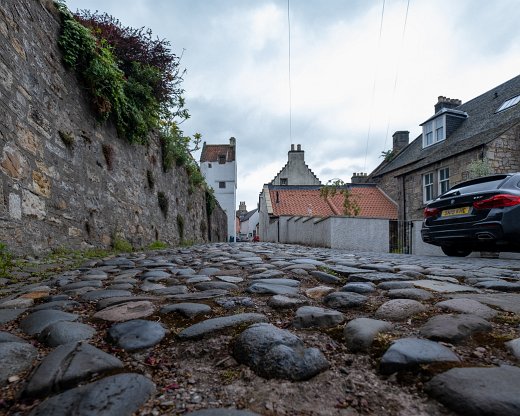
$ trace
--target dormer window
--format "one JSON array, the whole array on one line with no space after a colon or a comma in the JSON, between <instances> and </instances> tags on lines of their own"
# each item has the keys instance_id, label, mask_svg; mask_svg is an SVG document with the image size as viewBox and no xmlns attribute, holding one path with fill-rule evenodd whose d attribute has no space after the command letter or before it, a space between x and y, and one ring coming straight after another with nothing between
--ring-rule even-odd
<instances>
[{"instance_id":1,"label":"dormer window","mask_svg":"<svg viewBox=\"0 0 520 416\"><path fill-rule=\"evenodd\" d=\"M226 156L224 155L219 155L218 158L218 163L221 164L225 164L226 162Z\"/></svg>"},{"instance_id":2,"label":"dormer window","mask_svg":"<svg viewBox=\"0 0 520 416\"><path fill-rule=\"evenodd\" d=\"M446 139L445 131L446 131L445 127L446 119L445 115L440 115L440 116L427 122L423 124L423 148L430 146Z\"/></svg>"}]
</instances>

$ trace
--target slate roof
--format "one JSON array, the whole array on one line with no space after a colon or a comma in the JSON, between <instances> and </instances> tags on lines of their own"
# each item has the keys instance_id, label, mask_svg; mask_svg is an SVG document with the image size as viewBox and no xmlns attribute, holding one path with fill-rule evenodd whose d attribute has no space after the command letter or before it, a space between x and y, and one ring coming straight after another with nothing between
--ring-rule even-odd
<instances>
[{"instance_id":1,"label":"slate roof","mask_svg":"<svg viewBox=\"0 0 520 416\"><path fill-rule=\"evenodd\" d=\"M445 140L426 148L422 149L422 134L405 148L391 161L387 164L383 163L374 170L370 176L377 176L389 173L399 169L404 168L402 173L416 170L455 155L486 144L496 138L516 124L520 122L520 103L496 114L496 110L507 100L520 94L520 75L455 108L455 110L465 111L469 115L456 130Z\"/></svg>"},{"instance_id":2,"label":"slate roof","mask_svg":"<svg viewBox=\"0 0 520 416\"><path fill-rule=\"evenodd\" d=\"M321 186L279 186L269 185L269 193L274 216L290 215L293 216L312 216L323 217L343 215L343 195L339 193L332 197L325 199L320 195ZM358 217L373 218L380 218L397 219L397 205L375 185L371 184L364 184L359 186L348 186L352 194L353 199L357 202L361 209Z\"/></svg>"},{"instance_id":3,"label":"slate roof","mask_svg":"<svg viewBox=\"0 0 520 416\"><path fill-rule=\"evenodd\" d=\"M250 211L240 216L239 214L239 216L240 222L249 220L252 215L256 212L257 212L257 209L255 209Z\"/></svg>"},{"instance_id":4,"label":"slate roof","mask_svg":"<svg viewBox=\"0 0 520 416\"><path fill-rule=\"evenodd\" d=\"M201 154L200 158L200 162L213 162L217 163L220 155L226 155L226 162L230 162L235 161L235 150L234 146L227 144L223 144L209 145L204 143Z\"/></svg>"}]
</instances>

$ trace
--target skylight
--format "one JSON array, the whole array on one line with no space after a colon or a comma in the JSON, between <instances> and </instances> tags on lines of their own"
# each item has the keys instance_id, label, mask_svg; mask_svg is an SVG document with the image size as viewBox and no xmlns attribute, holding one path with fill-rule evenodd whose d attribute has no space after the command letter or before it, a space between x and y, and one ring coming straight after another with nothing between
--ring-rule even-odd
<instances>
[{"instance_id":1,"label":"skylight","mask_svg":"<svg viewBox=\"0 0 520 416\"><path fill-rule=\"evenodd\" d=\"M518 95L506 101L496 110L497 113L513 106L520 102L520 95Z\"/></svg>"}]
</instances>

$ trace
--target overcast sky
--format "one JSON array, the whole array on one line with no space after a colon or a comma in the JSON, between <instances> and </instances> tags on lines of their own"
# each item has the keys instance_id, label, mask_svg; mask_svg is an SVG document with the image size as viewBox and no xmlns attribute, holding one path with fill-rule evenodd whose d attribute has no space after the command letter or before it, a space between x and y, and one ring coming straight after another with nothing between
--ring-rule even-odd
<instances>
[{"instance_id":1,"label":"overcast sky","mask_svg":"<svg viewBox=\"0 0 520 416\"><path fill-rule=\"evenodd\" d=\"M381 152L391 148L393 131L409 129L411 140L420 134L420 124L432 115L439 94L465 102L520 74L520 3L516 0L410 0L405 24L408 0L290 0L292 138L290 133L288 1L284 0L68 0L67 4L72 11L79 9L99 10L117 17L124 25L151 28L154 34L171 42L173 52L182 57L182 66L187 69L184 83L186 101L192 117L181 126L187 135L200 132L208 144L228 143L230 136L237 138L238 181L237 202L246 200L248 209L255 208L263 184L272 180L286 162L291 143L302 145L306 162L323 183L336 177L349 182L353 172L371 172L381 161Z\"/></svg>"}]
</instances>

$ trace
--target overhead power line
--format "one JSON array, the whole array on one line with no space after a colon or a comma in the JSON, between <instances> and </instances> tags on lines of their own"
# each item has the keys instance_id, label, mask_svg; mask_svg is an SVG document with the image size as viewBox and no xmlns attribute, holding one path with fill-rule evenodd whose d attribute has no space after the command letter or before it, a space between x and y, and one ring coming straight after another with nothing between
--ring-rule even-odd
<instances>
[{"instance_id":1,"label":"overhead power line","mask_svg":"<svg viewBox=\"0 0 520 416\"><path fill-rule=\"evenodd\" d=\"M382 8L380 21L379 36L377 50L376 60L375 64L374 77L370 109L369 118L369 123L367 137L363 171L366 172L366 163L367 159L368 149L370 138L374 104L376 92L376 87L378 74L378 70L379 66L377 60L379 56L382 34L385 6L385 0L383 0L382 4Z\"/></svg>"},{"instance_id":2,"label":"overhead power line","mask_svg":"<svg viewBox=\"0 0 520 416\"><path fill-rule=\"evenodd\" d=\"M401 63L401 60L403 49L406 29L409 9L410 4L410 0L407 0L407 3L403 28L400 48L395 76L393 89L390 106L389 107L389 113L386 131L385 138L385 142L384 146L383 151L386 151L388 137L392 112L399 75Z\"/></svg>"},{"instance_id":3,"label":"overhead power line","mask_svg":"<svg viewBox=\"0 0 520 416\"><path fill-rule=\"evenodd\" d=\"M292 97L291 74L291 32L290 9L290 0L287 0L287 10L288 32L288 70L289 102L289 132L290 144L292 144Z\"/></svg>"}]
</instances>

